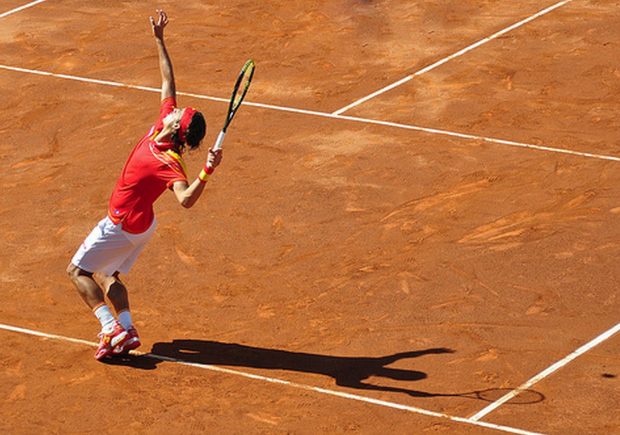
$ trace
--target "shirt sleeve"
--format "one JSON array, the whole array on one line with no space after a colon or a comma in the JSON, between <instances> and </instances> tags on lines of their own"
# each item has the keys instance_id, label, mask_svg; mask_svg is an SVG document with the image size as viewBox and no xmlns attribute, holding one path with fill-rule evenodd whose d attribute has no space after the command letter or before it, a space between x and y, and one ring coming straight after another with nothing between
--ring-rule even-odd
<instances>
[{"instance_id":1,"label":"shirt sleeve","mask_svg":"<svg viewBox=\"0 0 620 435\"><path fill-rule=\"evenodd\" d=\"M171 111L177 107L177 103L175 97L167 97L161 101L159 118L158 119L154 126L154 131L161 131L163 128L163 118L168 115Z\"/></svg>"},{"instance_id":2,"label":"shirt sleeve","mask_svg":"<svg viewBox=\"0 0 620 435\"><path fill-rule=\"evenodd\" d=\"M169 153L162 153L161 156L164 164L161 168L158 175L160 179L164 181L167 188L171 188L176 181L183 181L187 182L187 178L185 166L182 158L178 155L172 155Z\"/></svg>"}]
</instances>

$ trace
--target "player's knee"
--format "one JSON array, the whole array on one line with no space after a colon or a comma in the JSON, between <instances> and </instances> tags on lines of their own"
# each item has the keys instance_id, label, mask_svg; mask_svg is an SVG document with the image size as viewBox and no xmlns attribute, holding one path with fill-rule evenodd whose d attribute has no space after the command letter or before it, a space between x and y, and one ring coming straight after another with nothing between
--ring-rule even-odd
<instances>
[{"instance_id":1,"label":"player's knee","mask_svg":"<svg viewBox=\"0 0 620 435\"><path fill-rule=\"evenodd\" d=\"M119 277L119 272L115 272L114 274L110 275L103 275L99 276L99 279L107 293L116 289L120 287L124 288L123 284Z\"/></svg>"},{"instance_id":2,"label":"player's knee","mask_svg":"<svg viewBox=\"0 0 620 435\"><path fill-rule=\"evenodd\" d=\"M73 281L77 280L80 275L82 275L91 276L92 274L83 270L71 263L67 266L66 272L70 279Z\"/></svg>"},{"instance_id":3,"label":"player's knee","mask_svg":"<svg viewBox=\"0 0 620 435\"><path fill-rule=\"evenodd\" d=\"M66 272L69 278L73 280L77 275L77 267L71 263L70 262L66 269Z\"/></svg>"}]
</instances>

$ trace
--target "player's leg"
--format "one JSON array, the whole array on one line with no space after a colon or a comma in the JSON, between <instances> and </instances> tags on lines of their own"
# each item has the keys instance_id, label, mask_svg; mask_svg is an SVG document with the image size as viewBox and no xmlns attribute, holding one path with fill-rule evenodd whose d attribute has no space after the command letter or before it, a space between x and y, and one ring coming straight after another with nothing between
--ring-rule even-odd
<instances>
[{"instance_id":1,"label":"player's leg","mask_svg":"<svg viewBox=\"0 0 620 435\"><path fill-rule=\"evenodd\" d=\"M115 309L120 323L129 332L129 338L123 347L119 347L114 350L114 353L125 353L140 346L141 342L136 328L133 322L130 310L128 292L126 287L119 277L120 273L127 274L133 266L154 232L157 223L154 221L146 232L136 235L125 233L124 234L132 243L133 247L131 251L120 265L119 264L114 273L102 279L102 283L107 296Z\"/></svg>"},{"instance_id":2,"label":"player's leg","mask_svg":"<svg viewBox=\"0 0 620 435\"><path fill-rule=\"evenodd\" d=\"M70 263L66 270L71 280L77 289L79 294L87 305L94 311L99 306L104 303L104 293L93 277L92 273L85 271L71 263Z\"/></svg>"},{"instance_id":3,"label":"player's leg","mask_svg":"<svg viewBox=\"0 0 620 435\"><path fill-rule=\"evenodd\" d=\"M124 353L139 347L141 343L138 333L135 327L130 313L128 292L126 287L120 279L118 270L111 276L107 276L102 279L102 284L106 292L108 298L114 307L117 314L119 323L128 333L128 339L124 342L122 346L117 346L112 353L119 354Z\"/></svg>"},{"instance_id":4,"label":"player's leg","mask_svg":"<svg viewBox=\"0 0 620 435\"><path fill-rule=\"evenodd\" d=\"M99 335L100 343L95 355L95 359L102 359L112 354L113 349L128 340L128 333L115 318L112 312L105 302L103 289L98 285L93 276L93 271L100 271L111 274L127 257L133 250L132 244L109 219L105 218L98 223L82 244L72 259L67 271L78 292L100 322L102 327Z\"/></svg>"},{"instance_id":5,"label":"player's leg","mask_svg":"<svg viewBox=\"0 0 620 435\"><path fill-rule=\"evenodd\" d=\"M105 290L106 295L114 307L117 314L129 310L129 301L127 289L124 284L120 279L118 270L111 276L106 276L102 278L102 284Z\"/></svg>"},{"instance_id":6,"label":"player's leg","mask_svg":"<svg viewBox=\"0 0 620 435\"><path fill-rule=\"evenodd\" d=\"M113 349L118 346L122 346L129 338L129 334L120 324L115 318L109 308L105 303L103 291L93 278L93 274L78 267L71 263L67 268L67 272L82 298L91 309L101 324L101 331L99 335L100 342L97 350L95 354L95 358L100 360L112 354Z\"/></svg>"}]
</instances>

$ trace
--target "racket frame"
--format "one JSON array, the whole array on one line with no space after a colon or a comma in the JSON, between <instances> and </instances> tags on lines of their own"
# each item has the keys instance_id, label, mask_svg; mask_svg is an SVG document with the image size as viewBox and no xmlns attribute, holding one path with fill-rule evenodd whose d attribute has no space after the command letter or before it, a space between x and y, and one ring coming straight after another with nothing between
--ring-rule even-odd
<instances>
[{"instance_id":1,"label":"racket frame","mask_svg":"<svg viewBox=\"0 0 620 435\"><path fill-rule=\"evenodd\" d=\"M242 103L247 93L254 74L255 64L252 59L248 59L243 66L233 88L228 110L224 124L212 148L213 151L217 151L221 149L226 133L228 127L232 121L235 115ZM245 78L245 81L241 94L237 96L240 88Z\"/></svg>"}]
</instances>

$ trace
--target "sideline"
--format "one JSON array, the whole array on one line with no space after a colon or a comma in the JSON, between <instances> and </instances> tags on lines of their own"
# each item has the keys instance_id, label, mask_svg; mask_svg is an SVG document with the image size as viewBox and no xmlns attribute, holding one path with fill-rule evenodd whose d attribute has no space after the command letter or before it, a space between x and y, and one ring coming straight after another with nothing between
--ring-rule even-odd
<instances>
[{"instance_id":1,"label":"sideline","mask_svg":"<svg viewBox=\"0 0 620 435\"><path fill-rule=\"evenodd\" d=\"M358 100L342 108L331 113L335 115L338 115L371 99L403 84L409 81L415 77L423 74L434 69L443 64L472 50L517 28L568 3L573 0L564 0L544 9L533 15L489 36L454 53L404 78Z\"/></svg>"},{"instance_id":2,"label":"sideline","mask_svg":"<svg viewBox=\"0 0 620 435\"><path fill-rule=\"evenodd\" d=\"M233 375L274 384L279 384L294 388L366 403L428 416L445 419L455 422L511 433L523 435L541 435L537 433L506 426L477 421L467 418L457 417L420 408L354 394L307 385L270 377L249 373L208 364L195 363L155 354L130 351L131 354L192 367ZM22 328L4 324L0 324L0 329L19 333L96 347L97 343L79 339Z\"/></svg>"},{"instance_id":3,"label":"sideline","mask_svg":"<svg viewBox=\"0 0 620 435\"><path fill-rule=\"evenodd\" d=\"M48 0L36 0L29 3L0 14L0 19L15 13L31 7L44 2Z\"/></svg>"},{"instance_id":4,"label":"sideline","mask_svg":"<svg viewBox=\"0 0 620 435\"><path fill-rule=\"evenodd\" d=\"M313 116L382 126L417 131L426 133L460 138L470 140L476 140L496 144L575 156L603 160L620 162L620 157L586 152L575 151L563 148L558 148L501 139L420 126L344 115L335 115L331 113L267 104L243 101L242 105L266 109ZM72 75L55 73L39 70L23 68L0 64L0 70L4 70L36 75L45 76L94 84L159 93L162 91L158 88L127 84L119 82L89 78ZM177 91L177 95L181 95L193 98L229 103L229 99L187 92Z\"/></svg>"}]
</instances>

